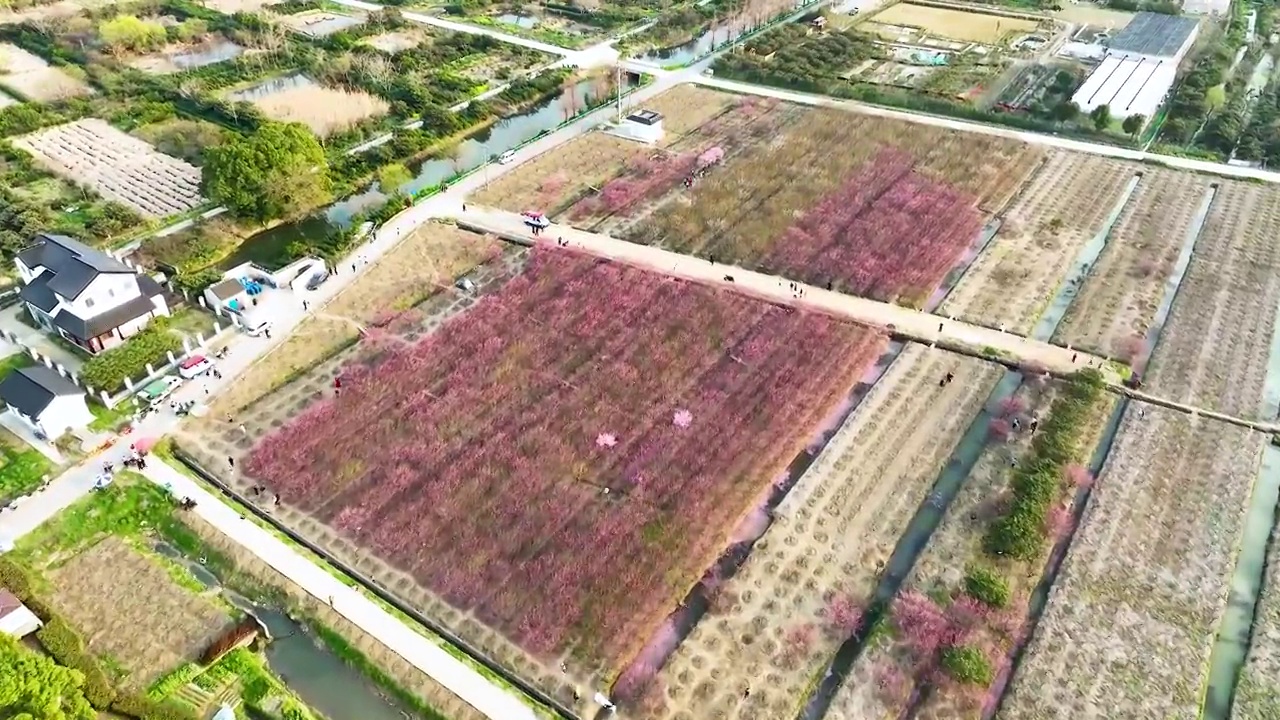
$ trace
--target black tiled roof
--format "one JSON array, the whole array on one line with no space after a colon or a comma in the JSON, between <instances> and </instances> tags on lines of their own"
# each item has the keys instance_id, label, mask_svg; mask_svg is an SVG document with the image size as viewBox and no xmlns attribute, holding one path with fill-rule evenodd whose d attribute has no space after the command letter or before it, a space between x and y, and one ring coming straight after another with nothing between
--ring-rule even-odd
<instances>
[{"instance_id":1,"label":"black tiled roof","mask_svg":"<svg viewBox=\"0 0 1280 720\"><path fill-rule=\"evenodd\" d=\"M31 268L43 266L56 276L47 282L49 288L60 295L74 300L100 273L133 273L132 269L109 255L64 235L43 234L38 236L34 245L23 250L17 256L25 265Z\"/></svg>"},{"instance_id":2,"label":"black tiled roof","mask_svg":"<svg viewBox=\"0 0 1280 720\"><path fill-rule=\"evenodd\" d=\"M41 365L13 370L0 384L0 399L17 409L29 417L38 417L56 397L66 395L79 395L83 392L73 383L54 370Z\"/></svg>"},{"instance_id":3,"label":"black tiled roof","mask_svg":"<svg viewBox=\"0 0 1280 720\"><path fill-rule=\"evenodd\" d=\"M23 286L18 294L22 300L31 304L48 313L56 307L58 300L53 291L49 286L50 274L42 273L30 283Z\"/></svg>"}]
</instances>

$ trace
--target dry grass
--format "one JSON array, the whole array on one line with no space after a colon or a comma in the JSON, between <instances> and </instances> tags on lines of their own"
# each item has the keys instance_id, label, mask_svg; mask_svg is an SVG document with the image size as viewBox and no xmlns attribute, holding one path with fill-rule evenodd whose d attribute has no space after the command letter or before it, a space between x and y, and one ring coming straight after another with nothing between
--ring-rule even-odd
<instances>
[{"instance_id":1,"label":"dry grass","mask_svg":"<svg viewBox=\"0 0 1280 720\"><path fill-rule=\"evenodd\" d=\"M83 632L91 651L97 655L115 660L130 672L126 685L135 688L144 688L161 675L186 661L195 660L211 641L231 624L231 617L216 605L175 583L165 568L136 551L119 538L109 537L77 555L51 574L56 590L56 603L67 615L72 624Z\"/></svg>"},{"instance_id":2,"label":"dry grass","mask_svg":"<svg viewBox=\"0 0 1280 720\"><path fill-rule=\"evenodd\" d=\"M390 106L385 101L363 92L334 89L315 85L308 85L283 90L252 102L268 117L281 122L300 122L306 125L317 135L321 137L346 129L365 119L382 115L388 112Z\"/></svg>"},{"instance_id":3,"label":"dry grass","mask_svg":"<svg viewBox=\"0 0 1280 720\"><path fill-rule=\"evenodd\" d=\"M83 82L56 68L51 67L41 58L13 45L0 43L0 84L22 97L37 102L53 102L92 93L92 89Z\"/></svg>"},{"instance_id":4,"label":"dry grass","mask_svg":"<svg viewBox=\"0 0 1280 720\"><path fill-rule=\"evenodd\" d=\"M312 317L306 319L278 349L249 369L216 403L217 416L238 411L284 385L292 377L331 356L358 338L362 327L371 324L382 324L383 320L418 304L439 290L451 287L454 279L498 255L502 247L499 241L463 231L451 225L429 223L422 226L388 253Z\"/></svg>"},{"instance_id":5,"label":"dry grass","mask_svg":"<svg viewBox=\"0 0 1280 720\"><path fill-rule=\"evenodd\" d=\"M869 19L875 23L919 28L933 35L964 41L993 43L1011 34L1032 32L1038 27L1037 23L1015 18L905 3L898 3Z\"/></svg>"},{"instance_id":6,"label":"dry grass","mask_svg":"<svg viewBox=\"0 0 1280 720\"><path fill-rule=\"evenodd\" d=\"M206 7L220 13L230 15L239 12L250 13L254 13L260 10L269 4L272 4L276 0L207 0L202 4Z\"/></svg>"},{"instance_id":7,"label":"dry grass","mask_svg":"<svg viewBox=\"0 0 1280 720\"><path fill-rule=\"evenodd\" d=\"M518 166L487 185L471 197L474 202L513 211L536 209L553 214L578 198L590 187L599 187L620 172L629 158L650 153L648 148L635 142L600 132L592 132L573 139Z\"/></svg>"},{"instance_id":8,"label":"dry grass","mask_svg":"<svg viewBox=\"0 0 1280 720\"><path fill-rule=\"evenodd\" d=\"M720 92L691 84L683 84L665 92L645 103L644 108L654 110L663 114L663 127L669 141L680 135L690 132L726 110L738 101L738 97L730 93Z\"/></svg>"},{"instance_id":9,"label":"dry grass","mask_svg":"<svg viewBox=\"0 0 1280 720\"><path fill-rule=\"evenodd\" d=\"M364 18L350 15L319 10L311 10L300 13L282 16L278 20L279 24L297 33L307 37L318 38L326 37L341 30L354 27L364 22Z\"/></svg>"},{"instance_id":10,"label":"dry grass","mask_svg":"<svg viewBox=\"0 0 1280 720\"><path fill-rule=\"evenodd\" d=\"M411 27L404 29L380 34L365 38L360 42L383 52L394 54L415 47L429 36L422 28Z\"/></svg>"}]
</instances>

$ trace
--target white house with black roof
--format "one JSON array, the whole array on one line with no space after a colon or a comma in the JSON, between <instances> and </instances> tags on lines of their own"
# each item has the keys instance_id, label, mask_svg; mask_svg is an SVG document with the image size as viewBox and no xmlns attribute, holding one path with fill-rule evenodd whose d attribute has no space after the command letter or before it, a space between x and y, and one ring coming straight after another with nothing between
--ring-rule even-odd
<instances>
[{"instance_id":1,"label":"white house with black roof","mask_svg":"<svg viewBox=\"0 0 1280 720\"><path fill-rule=\"evenodd\" d=\"M42 364L15 370L0 382L0 399L11 413L36 432L52 440L61 436L71 430L85 427L93 421L94 417L87 407L83 390L56 371Z\"/></svg>"},{"instance_id":2,"label":"white house with black roof","mask_svg":"<svg viewBox=\"0 0 1280 720\"><path fill-rule=\"evenodd\" d=\"M15 262L23 284L20 295L34 318L48 330L93 353L114 347L141 330L153 317L170 315L160 284L107 254L63 235L43 234L37 237L35 244L18 253Z\"/></svg>"}]
</instances>

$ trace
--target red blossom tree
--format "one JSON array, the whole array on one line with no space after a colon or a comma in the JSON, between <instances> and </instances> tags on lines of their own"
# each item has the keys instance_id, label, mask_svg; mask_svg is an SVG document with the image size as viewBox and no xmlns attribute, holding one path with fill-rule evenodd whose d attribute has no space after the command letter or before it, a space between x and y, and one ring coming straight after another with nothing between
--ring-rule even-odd
<instances>
[{"instance_id":1,"label":"red blossom tree","mask_svg":"<svg viewBox=\"0 0 1280 720\"><path fill-rule=\"evenodd\" d=\"M1012 426L1009 420L1000 417L990 418L988 425L988 437L997 442L1004 442L1008 441L1012 433Z\"/></svg>"},{"instance_id":2,"label":"red blossom tree","mask_svg":"<svg viewBox=\"0 0 1280 720\"><path fill-rule=\"evenodd\" d=\"M894 622L906 646L911 652L917 663L927 663L931 662L937 650L946 639L949 623L943 612L931 598L917 591L911 590L898 596L893 603L892 610Z\"/></svg>"},{"instance_id":3,"label":"red blossom tree","mask_svg":"<svg viewBox=\"0 0 1280 720\"><path fill-rule=\"evenodd\" d=\"M1091 487L1094 481L1094 477L1087 467L1079 464L1070 464L1065 467L1063 471L1064 478L1071 487L1078 489L1083 489Z\"/></svg>"},{"instance_id":4,"label":"red blossom tree","mask_svg":"<svg viewBox=\"0 0 1280 720\"><path fill-rule=\"evenodd\" d=\"M815 626L811 623L804 623L792 627L784 634L782 642L782 658L786 664L793 666L807 656L811 650L815 635Z\"/></svg>"},{"instance_id":5,"label":"red blossom tree","mask_svg":"<svg viewBox=\"0 0 1280 720\"><path fill-rule=\"evenodd\" d=\"M997 417L1010 418L1019 415L1025 410L1025 403L1022 398L1016 395L1012 395L1001 399L997 404L996 411Z\"/></svg>"},{"instance_id":6,"label":"red blossom tree","mask_svg":"<svg viewBox=\"0 0 1280 720\"><path fill-rule=\"evenodd\" d=\"M837 592L826 604L826 615L830 630L839 637L846 638L854 634L860 629L863 622L864 615L861 608L847 592Z\"/></svg>"}]
</instances>

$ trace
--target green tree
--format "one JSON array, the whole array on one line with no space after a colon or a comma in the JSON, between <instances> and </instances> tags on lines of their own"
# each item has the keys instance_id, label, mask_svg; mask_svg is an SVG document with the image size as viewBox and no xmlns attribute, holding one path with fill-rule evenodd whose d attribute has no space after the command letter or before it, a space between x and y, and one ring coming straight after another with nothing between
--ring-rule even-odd
<instances>
[{"instance_id":1,"label":"green tree","mask_svg":"<svg viewBox=\"0 0 1280 720\"><path fill-rule=\"evenodd\" d=\"M1051 109L1051 116L1054 121L1061 123L1069 122L1077 117L1080 110L1077 104L1068 100L1057 104Z\"/></svg>"},{"instance_id":2,"label":"green tree","mask_svg":"<svg viewBox=\"0 0 1280 720\"><path fill-rule=\"evenodd\" d=\"M1141 114L1132 114L1125 118L1122 124L1122 128L1125 133L1131 136L1136 136L1145 123L1145 117Z\"/></svg>"},{"instance_id":3,"label":"green tree","mask_svg":"<svg viewBox=\"0 0 1280 720\"><path fill-rule=\"evenodd\" d=\"M167 40L167 31L160 23L141 19L132 15L120 15L100 23L98 27L99 36L105 45L114 51L130 50L135 51L143 50L161 45Z\"/></svg>"},{"instance_id":4,"label":"green tree","mask_svg":"<svg viewBox=\"0 0 1280 720\"><path fill-rule=\"evenodd\" d=\"M1108 128L1111 122L1111 112L1108 105L1100 105L1091 111L1089 115L1095 128L1100 131Z\"/></svg>"},{"instance_id":5,"label":"green tree","mask_svg":"<svg viewBox=\"0 0 1280 720\"><path fill-rule=\"evenodd\" d=\"M396 193L401 188L412 180L413 176L403 164L397 163L392 163L382 167L377 173L377 178L379 185L383 192L390 195Z\"/></svg>"},{"instance_id":6,"label":"green tree","mask_svg":"<svg viewBox=\"0 0 1280 720\"><path fill-rule=\"evenodd\" d=\"M990 661L980 649L970 646L956 646L942 651L942 664L948 675L962 683L984 686L989 685L994 678L994 670Z\"/></svg>"},{"instance_id":7,"label":"green tree","mask_svg":"<svg viewBox=\"0 0 1280 720\"><path fill-rule=\"evenodd\" d=\"M983 566L974 566L968 570L965 579L965 590L967 594L989 606L997 608L1004 607L1009 602L1010 590L1006 581L995 569Z\"/></svg>"},{"instance_id":8,"label":"green tree","mask_svg":"<svg viewBox=\"0 0 1280 720\"><path fill-rule=\"evenodd\" d=\"M330 200L332 189L328 166L323 149L313 134L303 124L267 122L249 136L235 137L221 146L206 149L203 173L203 188L207 197L227 207L240 216L263 222L278 218L295 218Z\"/></svg>"},{"instance_id":9,"label":"green tree","mask_svg":"<svg viewBox=\"0 0 1280 720\"><path fill-rule=\"evenodd\" d=\"M80 672L59 666L49 659L23 648L14 638L0 632L0 715L17 720L93 720L95 715L82 690L84 678Z\"/></svg>"},{"instance_id":10,"label":"green tree","mask_svg":"<svg viewBox=\"0 0 1280 720\"><path fill-rule=\"evenodd\" d=\"M208 25L205 20L198 18L190 18L177 25L174 29L174 33L175 39L184 42L189 42L200 38L208 33Z\"/></svg>"}]
</instances>

